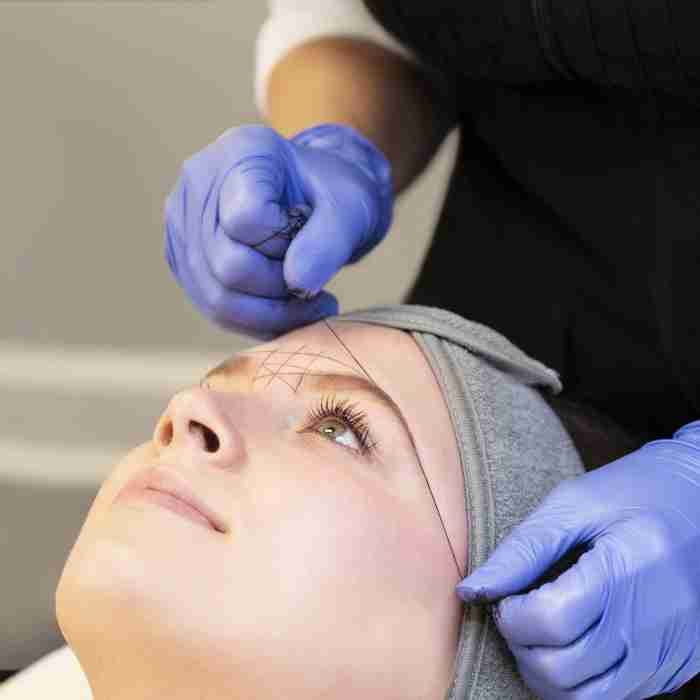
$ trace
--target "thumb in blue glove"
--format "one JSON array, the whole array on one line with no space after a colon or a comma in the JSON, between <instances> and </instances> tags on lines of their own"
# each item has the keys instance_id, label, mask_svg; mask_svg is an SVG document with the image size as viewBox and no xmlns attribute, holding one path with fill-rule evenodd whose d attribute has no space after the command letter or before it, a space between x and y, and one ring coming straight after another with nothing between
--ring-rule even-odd
<instances>
[{"instance_id":1,"label":"thumb in blue glove","mask_svg":"<svg viewBox=\"0 0 700 700\"><path fill-rule=\"evenodd\" d=\"M486 562L457 586L457 592L466 602L498 602L493 617L513 654L525 683L545 700L582 699L633 700L673 691L700 672L700 420L678 430L671 440L657 440L601 468L559 484L535 511L503 539ZM524 594L517 595L578 544L585 544L589 549L558 578Z\"/></svg>"},{"instance_id":2,"label":"thumb in blue glove","mask_svg":"<svg viewBox=\"0 0 700 700\"><path fill-rule=\"evenodd\" d=\"M351 127L328 124L323 124L301 131L290 140L300 190L305 192L312 208L311 215L289 246L284 261L284 277L290 291L303 298L312 298L343 265L356 262L383 239L391 224L393 205L390 164L375 147Z\"/></svg>"}]
</instances>

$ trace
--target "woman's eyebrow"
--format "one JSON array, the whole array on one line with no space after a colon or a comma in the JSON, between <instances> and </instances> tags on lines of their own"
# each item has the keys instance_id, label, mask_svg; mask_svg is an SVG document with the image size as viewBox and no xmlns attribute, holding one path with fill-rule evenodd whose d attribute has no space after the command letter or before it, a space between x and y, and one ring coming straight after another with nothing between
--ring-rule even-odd
<instances>
[{"instance_id":1,"label":"woman's eyebrow","mask_svg":"<svg viewBox=\"0 0 700 700\"><path fill-rule=\"evenodd\" d=\"M249 354L239 354L229 360L223 362L208 372L202 381L216 377L224 377L245 376L260 379L290 376L298 377L303 380L288 385L294 393L300 389L305 392L340 391L358 391L370 395L391 410L402 425L415 449L415 441L411 431L399 407L391 397L375 383L371 382L362 375L356 374L311 372L307 370L294 370L289 366L269 375L261 375L256 371L260 368L259 360Z\"/></svg>"},{"instance_id":2,"label":"woman's eyebrow","mask_svg":"<svg viewBox=\"0 0 700 700\"><path fill-rule=\"evenodd\" d=\"M354 367L333 357L322 353L304 352L305 345L298 350L294 352L283 352L276 350L261 350L243 351L224 361L208 372L203 379L202 383L212 377L222 377L238 375L251 376L259 377L263 376L262 371L268 371L267 377L275 374L274 367L269 361L273 358L281 363L283 367L290 369L299 369L296 361L305 361L309 367L317 358L332 362L352 371L356 371ZM266 355L265 359L261 361L254 356L261 354Z\"/></svg>"}]
</instances>

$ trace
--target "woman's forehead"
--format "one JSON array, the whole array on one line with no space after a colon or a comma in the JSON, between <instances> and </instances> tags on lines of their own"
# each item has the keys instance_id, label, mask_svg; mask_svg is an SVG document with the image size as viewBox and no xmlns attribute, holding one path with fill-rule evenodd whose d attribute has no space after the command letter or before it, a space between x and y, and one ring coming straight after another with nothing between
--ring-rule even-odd
<instances>
[{"instance_id":1,"label":"woman's forehead","mask_svg":"<svg viewBox=\"0 0 700 700\"><path fill-rule=\"evenodd\" d=\"M373 372L393 384L402 379L402 367L407 361L422 362L421 353L408 334L399 330L363 323L332 320L319 322L297 329L274 340L243 352L252 360L240 362L252 362L258 370L279 367L300 370L368 375L378 383L379 379L373 376Z\"/></svg>"},{"instance_id":2,"label":"woman's forehead","mask_svg":"<svg viewBox=\"0 0 700 700\"><path fill-rule=\"evenodd\" d=\"M275 340L247 351L255 364L254 376L277 375L272 380L281 377L290 381L294 372L347 374L365 378L382 389L397 404L417 439L435 437L434 426L432 432L426 433L425 428L440 416L439 405L443 402L441 391L430 366L415 340L405 331L369 323L333 319L315 323L286 334ZM445 439L453 438L448 418L447 427L441 419L441 429L447 428Z\"/></svg>"}]
</instances>

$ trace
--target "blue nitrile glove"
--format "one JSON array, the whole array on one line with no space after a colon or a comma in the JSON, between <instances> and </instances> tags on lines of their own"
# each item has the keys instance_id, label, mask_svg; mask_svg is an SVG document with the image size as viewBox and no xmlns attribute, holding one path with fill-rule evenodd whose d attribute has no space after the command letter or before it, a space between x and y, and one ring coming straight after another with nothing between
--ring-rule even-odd
<instances>
[{"instance_id":1,"label":"blue nitrile glove","mask_svg":"<svg viewBox=\"0 0 700 700\"><path fill-rule=\"evenodd\" d=\"M514 655L524 682L543 700L636 700L675 690L700 671L700 420L680 428L671 439L657 440L597 470L561 482L535 511L505 537L485 563L458 585L457 592L466 602L501 600L493 609L497 626ZM581 542L589 545L577 562L554 580L521 595L515 595L540 576L569 549Z\"/></svg>"},{"instance_id":2,"label":"blue nitrile glove","mask_svg":"<svg viewBox=\"0 0 700 700\"><path fill-rule=\"evenodd\" d=\"M342 266L357 261L383 238L391 223L393 203L390 166L383 154L353 129L343 125L323 124L304 130L289 140L264 125L247 125L229 129L213 142L184 162L177 183L165 202L165 257L176 279L198 311L221 327L265 340L337 312L336 298L320 289Z\"/></svg>"}]
</instances>

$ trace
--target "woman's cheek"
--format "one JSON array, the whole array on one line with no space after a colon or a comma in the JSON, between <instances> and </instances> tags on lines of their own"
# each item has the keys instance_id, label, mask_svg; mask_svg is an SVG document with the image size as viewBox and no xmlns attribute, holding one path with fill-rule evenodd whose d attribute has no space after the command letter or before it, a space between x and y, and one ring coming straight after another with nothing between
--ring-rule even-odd
<instances>
[{"instance_id":1,"label":"woman's cheek","mask_svg":"<svg viewBox=\"0 0 700 700\"><path fill-rule=\"evenodd\" d=\"M296 479L283 479L277 486L277 494L284 494L282 500L273 495L277 507L266 512L273 517L268 523L273 568L278 571L281 594L304 605L308 596L337 598L339 591L357 591L364 588L376 590L379 585L393 586L407 569L401 560L415 562L412 523L405 507L397 499L383 475L369 472L370 467L351 458L339 459L337 463L329 465L327 456L323 468L300 470Z\"/></svg>"}]
</instances>

